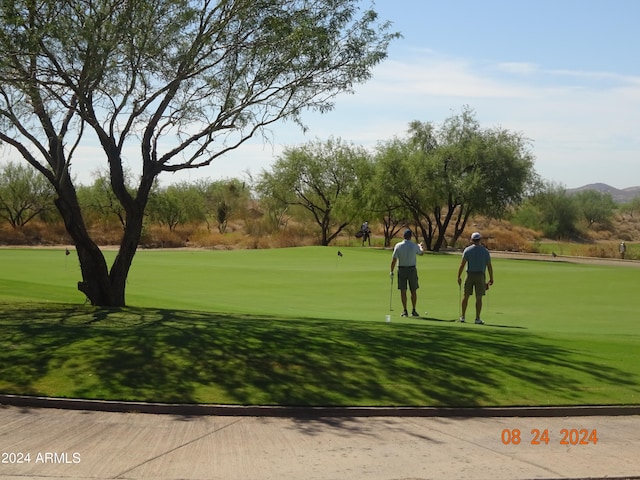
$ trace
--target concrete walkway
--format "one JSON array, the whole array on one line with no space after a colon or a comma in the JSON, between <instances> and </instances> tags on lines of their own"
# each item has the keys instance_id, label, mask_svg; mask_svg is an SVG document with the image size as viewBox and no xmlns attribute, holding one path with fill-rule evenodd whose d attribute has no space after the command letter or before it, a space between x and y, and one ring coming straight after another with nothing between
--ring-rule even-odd
<instances>
[{"instance_id":1,"label":"concrete walkway","mask_svg":"<svg viewBox=\"0 0 640 480\"><path fill-rule=\"evenodd\" d=\"M419 480L423 479L456 480L594 479L598 478L619 479L640 478L640 415L540 417L331 416L275 416L202 415L134 413L14 406L0 406L0 479L75 479L294 480Z\"/></svg>"}]
</instances>

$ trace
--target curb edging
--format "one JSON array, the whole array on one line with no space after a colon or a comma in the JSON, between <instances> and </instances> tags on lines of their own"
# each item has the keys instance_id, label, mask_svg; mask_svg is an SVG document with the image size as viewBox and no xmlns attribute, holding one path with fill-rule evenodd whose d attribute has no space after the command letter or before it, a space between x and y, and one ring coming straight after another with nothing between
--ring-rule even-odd
<instances>
[{"instance_id":1,"label":"curb edging","mask_svg":"<svg viewBox=\"0 0 640 480\"><path fill-rule=\"evenodd\" d=\"M272 417L385 417L389 416L404 417L547 417L640 415L640 405L567 406L531 407L361 407L315 406L224 405L212 404L174 404L57 398L0 394L0 405L27 408L49 408L123 413L137 413L191 416L249 416Z\"/></svg>"}]
</instances>

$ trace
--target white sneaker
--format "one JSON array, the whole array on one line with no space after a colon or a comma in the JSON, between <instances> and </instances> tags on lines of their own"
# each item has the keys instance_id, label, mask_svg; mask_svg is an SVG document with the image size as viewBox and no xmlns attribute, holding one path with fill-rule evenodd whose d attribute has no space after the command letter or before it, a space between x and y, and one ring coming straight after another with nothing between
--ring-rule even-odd
<instances>
[{"instance_id":1,"label":"white sneaker","mask_svg":"<svg viewBox=\"0 0 640 480\"><path fill-rule=\"evenodd\" d=\"M461 316L459 320L459 322L464 323L465 323L466 320L464 316Z\"/></svg>"},{"instance_id":2,"label":"white sneaker","mask_svg":"<svg viewBox=\"0 0 640 480\"><path fill-rule=\"evenodd\" d=\"M476 319L475 320L475 324L484 324L486 323L482 320L478 318Z\"/></svg>"}]
</instances>

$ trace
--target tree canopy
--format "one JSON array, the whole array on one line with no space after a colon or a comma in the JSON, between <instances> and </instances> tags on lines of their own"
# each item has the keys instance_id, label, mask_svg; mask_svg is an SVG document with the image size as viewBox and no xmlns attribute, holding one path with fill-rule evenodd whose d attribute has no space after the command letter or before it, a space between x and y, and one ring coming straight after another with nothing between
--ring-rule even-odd
<instances>
[{"instance_id":1,"label":"tree canopy","mask_svg":"<svg viewBox=\"0 0 640 480\"><path fill-rule=\"evenodd\" d=\"M302 146L288 148L275 163L270 172L263 172L256 188L262 195L275 199L282 205L297 205L309 213L320 229L321 244L326 246L360 213L363 203L361 187L363 178L370 170L369 155L363 148L347 144L339 139L330 139L325 142L315 141Z\"/></svg>"},{"instance_id":2,"label":"tree canopy","mask_svg":"<svg viewBox=\"0 0 640 480\"><path fill-rule=\"evenodd\" d=\"M45 176L56 191L56 206L76 247L82 273L78 287L94 305L124 306L126 279L141 236L144 214L153 184L161 173L204 167L256 135L265 135L268 125L286 119L304 127L303 114L309 109L325 112L333 108L333 97L370 78L373 67L385 58L389 43L399 35L390 31L389 22L380 22L374 9L360 9L356 0L48 0L12 0L0 2L0 139ZM73 179L73 165L81 161L80 148L97 142L100 146L113 193L124 211L124 228L118 254L110 268L86 227ZM128 178L125 161L131 165L133 178Z\"/></svg>"},{"instance_id":3,"label":"tree canopy","mask_svg":"<svg viewBox=\"0 0 640 480\"><path fill-rule=\"evenodd\" d=\"M482 128L475 117L475 113L466 106L461 113L452 115L439 126L429 122L412 121L409 125L407 138L394 139L380 146L377 159L381 169L377 178L383 179L384 184L379 186L389 197L389 201L398 201L407 211L412 223L419 229L428 249L437 251L445 245L448 228L454 222L454 233L450 243L455 242L464 229L469 218L475 214L485 214L497 217L501 216L509 206L518 202L523 198L528 186L535 178L533 167L533 157L529 150L527 140L520 134L500 128Z\"/></svg>"}]
</instances>

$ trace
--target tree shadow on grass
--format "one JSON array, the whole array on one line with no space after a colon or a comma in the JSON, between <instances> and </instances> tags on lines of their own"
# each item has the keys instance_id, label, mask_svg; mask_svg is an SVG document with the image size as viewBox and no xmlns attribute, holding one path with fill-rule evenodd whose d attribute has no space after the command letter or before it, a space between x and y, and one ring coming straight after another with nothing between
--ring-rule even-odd
<instances>
[{"instance_id":1,"label":"tree shadow on grass","mask_svg":"<svg viewBox=\"0 0 640 480\"><path fill-rule=\"evenodd\" d=\"M462 407L561 404L580 404L586 393L604 403L618 403L606 393L610 388L640 394L639 379L632 373L602 364L596 352L586 353L538 335L483 326L476 328L454 328L433 320L422 324L387 324L305 318L293 319L175 310L129 308L108 310L77 306L54 306L48 305L22 305L4 313L0 326L4 330L0 346L0 389L7 393L99 399L180 403L211 403L253 405L318 406L436 406ZM592 396L594 389L603 394Z\"/></svg>"},{"instance_id":2,"label":"tree shadow on grass","mask_svg":"<svg viewBox=\"0 0 640 480\"><path fill-rule=\"evenodd\" d=\"M451 323L459 323L459 319L442 319L434 317L425 316L420 319L430 322ZM520 329L525 330L528 328L521 326L511 325L492 323L487 323L484 325L497 328ZM473 324L473 321L469 322L469 323Z\"/></svg>"}]
</instances>

